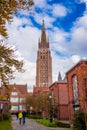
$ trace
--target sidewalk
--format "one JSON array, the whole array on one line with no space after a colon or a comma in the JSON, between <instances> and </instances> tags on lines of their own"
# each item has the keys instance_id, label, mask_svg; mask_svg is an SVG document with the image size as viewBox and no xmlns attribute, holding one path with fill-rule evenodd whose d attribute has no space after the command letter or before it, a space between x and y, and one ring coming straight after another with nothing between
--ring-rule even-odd
<instances>
[{"instance_id":1,"label":"sidewalk","mask_svg":"<svg viewBox=\"0 0 87 130\"><path fill-rule=\"evenodd\" d=\"M20 120L17 120L15 116L11 118L13 118L12 124L13 130L70 130L66 128L54 128L50 127L52 128L44 126L40 124L36 123L36 121L32 119L27 119L26 117L26 121L25 125L21 124L20 126L19 121Z\"/></svg>"}]
</instances>

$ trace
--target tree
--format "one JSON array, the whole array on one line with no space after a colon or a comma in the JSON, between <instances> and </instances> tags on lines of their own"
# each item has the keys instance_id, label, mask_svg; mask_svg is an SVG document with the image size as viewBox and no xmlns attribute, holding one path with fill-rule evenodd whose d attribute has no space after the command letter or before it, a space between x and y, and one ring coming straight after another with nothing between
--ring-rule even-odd
<instances>
[{"instance_id":1,"label":"tree","mask_svg":"<svg viewBox=\"0 0 87 130\"><path fill-rule=\"evenodd\" d=\"M86 130L85 116L85 113L81 110L77 110L75 113L73 123L74 130Z\"/></svg>"},{"instance_id":2,"label":"tree","mask_svg":"<svg viewBox=\"0 0 87 130\"><path fill-rule=\"evenodd\" d=\"M8 86L9 80L14 78L13 74L17 69L18 72L22 72L23 71L22 67L23 69L23 61L22 60L18 60L18 58L16 54L16 52L13 48L8 46L9 45L4 45L2 41L0 41L0 79L3 86L5 86L8 90Z\"/></svg>"},{"instance_id":3,"label":"tree","mask_svg":"<svg viewBox=\"0 0 87 130\"><path fill-rule=\"evenodd\" d=\"M11 22L13 17L12 14L14 14L18 12L20 8L21 9L26 10L26 9L29 10L30 10L30 9L34 4L33 0L0 0L0 35L5 36L3 37L7 37L8 36L6 31L6 27L5 26L7 21L10 22Z\"/></svg>"}]
</instances>

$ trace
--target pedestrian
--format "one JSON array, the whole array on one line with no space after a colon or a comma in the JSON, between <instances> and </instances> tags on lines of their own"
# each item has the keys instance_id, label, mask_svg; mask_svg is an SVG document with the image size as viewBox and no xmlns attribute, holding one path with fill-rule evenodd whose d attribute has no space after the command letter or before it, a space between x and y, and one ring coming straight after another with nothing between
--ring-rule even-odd
<instances>
[{"instance_id":1,"label":"pedestrian","mask_svg":"<svg viewBox=\"0 0 87 130\"><path fill-rule=\"evenodd\" d=\"M26 113L23 109L22 115L23 113L23 124L25 124Z\"/></svg>"},{"instance_id":2,"label":"pedestrian","mask_svg":"<svg viewBox=\"0 0 87 130\"><path fill-rule=\"evenodd\" d=\"M19 121L20 125L23 117L23 115L21 111L20 111L18 115Z\"/></svg>"},{"instance_id":3,"label":"pedestrian","mask_svg":"<svg viewBox=\"0 0 87 130\"><path fill-rule=\"evenodd\" d=\"M17 121L18 119L18 110L16 113Z\"/></svg>"}]
</instances>

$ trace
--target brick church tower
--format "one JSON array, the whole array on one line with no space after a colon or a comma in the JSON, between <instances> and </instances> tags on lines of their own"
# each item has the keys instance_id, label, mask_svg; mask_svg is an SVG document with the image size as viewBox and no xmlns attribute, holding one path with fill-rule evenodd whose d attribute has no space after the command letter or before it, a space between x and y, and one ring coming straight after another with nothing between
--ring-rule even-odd
<instances>
[{"instance_id":1,"label":"brick church tower","mask_svg":"<svg viewBox=\"0 0 87 130\"><path fill-rule=\"evenodd\" d=\"M36 64L36 86L39 87L43 87L43 86L47 87L52 84L52 62L51 53L49 47L49 41L47 41L46 35L45 24L44 26L44 21L43 19L42 27L42 31L41 38L38 43L37 59Z\"/></svg>"}]
</instances>

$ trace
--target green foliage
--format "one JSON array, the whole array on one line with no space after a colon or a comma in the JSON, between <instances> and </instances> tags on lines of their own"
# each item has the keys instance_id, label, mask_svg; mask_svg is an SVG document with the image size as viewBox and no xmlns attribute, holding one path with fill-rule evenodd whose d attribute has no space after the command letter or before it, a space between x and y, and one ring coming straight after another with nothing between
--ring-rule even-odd
<instances>
[{"instance_id":1,"label":"green foliage","mask_svg":"<svg viewBox=\"0 0 87 130\"><path fill-rule=\"evenodd\" d=\"M31 119L41 119L43 117L36 115L28 115L28 118Z\"/></svg>"},{"instance_id":2,"label":"green foliage","mask_svg":"<svg viewBox=\"0 0 87 130\"><path fill-rule=\"evenodd\" d=\"M5 120L9 120L11 117L9 113L3 113L3 119Z\"/></svg>"},{"instance_id":3,"label":"green foliage","mask_svg":"<svg viewBox=\"0 0 87 130\"><path fill-rule=\"evenodd\" d=\"M70 128L70 125L66 123L54 121L52 122L50 122L50 120L41 119L37 119L37 122L41 124L45 125L49 127L59 127L66 128Z\"/></svg>"},{"instance_id":4,"label":"green foliage","mask_svg":"<svg viewBox=\"0 0 87 130\"><path fill-rule=\"evenodd\" d=\"M33 0L0 0L0 35L4 35L2 36L7 37L7 33L6 30L7 32L5 25L7 21L10 22L12 21L12 14L16 13L20 10L19 9L27 10L25 9L29 10L31 10L29 9L33 6L31 5L35 5L34 4Z\"/></svg>"},{"instance_id":5,"label":"green foliage","mask_svg":"<svg viewBox=\"0 0 87 130\"><path fill-rule=\"evenodd\" d=\"M11 119L7 120L0 121L0 130L12 130L11 121Z\"/></svg>"},{"instance_id":6,"label":"green foliage","mask_svg":"<svg viewBox=\"0 0 87 130\"><path fill-rule=\"evenodd\" d=\"M72 128L70 128L70 130L75 130Z\"/></svg>"},{"instance_id":7,"label":"green foliage","mask_svg":"<svg viewBox=\"0 0 87 130\"><path fill-rule=\"evenodd\" d=\"M15 71L22 72L23 68L22 70L23 65L23 61L22 60L18 60L18 58L16 54L16 51L12 48L7 45L4 44L2 39L0 42L0 79L2 83L2 85L6 87L7 89L7 95L6 93L7 97L9 95L8 92L9 91L8 88L8 84L10 79L14 78L13 75L13 74Z\"/></svg>"},{"instance_id":8,"label":"green foliage","mask_svg":"<svg viewBox=\"0 0 87 130\"><path fill-rule=\"evenodd\" d=\"M57 122L53 121L54 122L50 122L50 120L41 119L37 119L37 122L41 124L45 125L49 127L57 127Z\"/></svg>"},{"instance_id":9,"label":"green foliage","mask_svg":"<svg viewBox=\"0 0 87 130\"><path fill-rule=\"evenodd\" d=\"M66 128L70 128L70 124L62 122L57 122L58 127Z\"/></svg>"},{"instance_id":10,"label":"green foliage","mask_svg":"<svg viewBox=\"0 0 87 130\"><path fill-rule=\"evenodd\" d=\"M74 129L75 130L86 130L85 119L85 115L82 110L77 110L75 113L73 123L74 127L73 125Z\"/></svg>"},{"instance_id":11,"label":"green foliage","mask_svg":"<svg viewBox=\"0 0 87 130\"><path fill-rule=\"evenodd\" d=\"M11 117L9 113L2 113L4 114L0 114L0 122L3 118L3 120L10 120Z\"/></svg>"}]
</instances>

